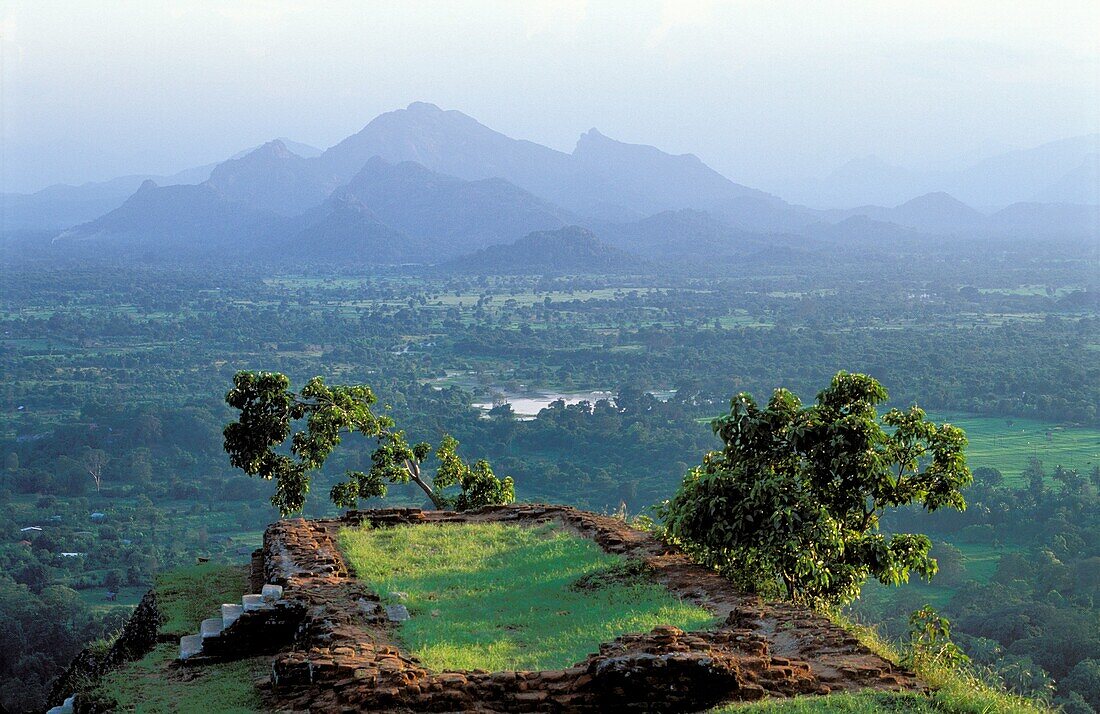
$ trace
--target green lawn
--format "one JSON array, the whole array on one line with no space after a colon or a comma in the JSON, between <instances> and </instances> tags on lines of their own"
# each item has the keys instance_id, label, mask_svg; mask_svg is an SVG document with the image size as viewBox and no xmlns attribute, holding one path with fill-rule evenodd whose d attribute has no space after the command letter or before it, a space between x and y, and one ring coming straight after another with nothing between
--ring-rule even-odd
<instances>
[{"instance_id":1,"label":"green lawn","mask_svg":"<svg viewBox=\"0 0 1100 714\"><path fill-rule=\"evenodd\" d=\"M402 624L400 635L408 649L432 669L536 670L562 668L578 662L597 650L599 644L624 633L645 632L662 623L692 630L711 626L715 617L701 608L681 602L662 586L646 582L641 575L600 581L595 588L571 587L578 579L594 573L623 571L624 559L605 553L590 540L567 534L553 526L530 528L500 524L448 524L376 529L345 529L340 536L341 546L359 577L385 598L392 592L405 592L412 619Z\"/></svg>"}]
</instances>

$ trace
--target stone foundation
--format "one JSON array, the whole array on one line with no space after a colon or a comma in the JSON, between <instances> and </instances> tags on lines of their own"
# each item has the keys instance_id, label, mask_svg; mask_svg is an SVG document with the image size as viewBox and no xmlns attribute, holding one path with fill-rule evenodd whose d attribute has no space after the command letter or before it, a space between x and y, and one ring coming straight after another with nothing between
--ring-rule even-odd
<instances>
[{"instance_id":1,"label":"stone foundation","mask_svg":"<svg viewBox=\"0 0 1100 714\"><path fill-rule=\"evenodd\" d=\"M560 506L516 505L460 513L399 509L352 512L340 520L283 520L268 527L264 539L264 581L284 586L282 600L303 617L290 646L274 656L271 683L280 711L341 712L352 710L399 712L513 712L696 711L721 702L871 688L891 690L920 687L912 676L863 648L851 635L822 617L791 605L766 603L740 592L714 572L694 564L680 551L615 519ZM708 631L685 632L673 627L657 627L652 632L619 637L572 667L563 670L430 672L396 644L395 631L377 595L355 580L334 542L339 528L367 523L377 526L398 526L421 523L506 522L531 525L553 521L598 543L605 551L644 561L654 579L684 599L718 614L721 624Z\"/></svg>"}]
</instances>

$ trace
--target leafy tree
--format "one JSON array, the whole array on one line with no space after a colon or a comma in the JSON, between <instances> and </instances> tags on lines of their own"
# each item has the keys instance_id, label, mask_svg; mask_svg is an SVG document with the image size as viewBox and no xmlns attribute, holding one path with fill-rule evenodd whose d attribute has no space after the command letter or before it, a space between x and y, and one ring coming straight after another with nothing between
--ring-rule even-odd
<instances>
[{"instance_id":1,"label":"leafy tree","mask_svg":"<svg viewBox=\"0 0 1100 714\"><path fill-rule=\"evenodd\" d=\"M707 454L686 476L676 496L660 508L668 534L704 561L738 580L765 589L781 584L788 598L824 604L842 603L854 600L869 575L888 585L906 582L911 570L928 579L938 570L927 536L916 534L883 535L878 528L883 510L916 503L931 512L943 507L966 508L961 489L973 480L962 453L967 442L962 430L949 424L937 425L927 420L922 409L891 410L880 417L876 407L887 399L887 391L870 376L840 372L808 408L786 389L777 389L764 410L745 392L733 398L730 413L711 422L725 448Z\"/></svg>"},{"instance_id":2,"label":"leafy tree","mask_svg":"<svg viewBox=\"0 0 1100 714\"><path fill-rule=\"evenodd\" d=\"M430 485L422 474L422 466L433 450L425 441L411 446L389 416L375 414L371 408L377 401L371 389L364 385L326 385L320 377L314 377L297 393L290 390L290 380L284 374L241 371L234 376L234 387L226 394L226 402L240 412L238 420L224 427L224 446L232 465L250 474L277 481L271 501L284 516L301 510L310 489L311 473L322 467L345 433L357 433L377 441L369 471L347 471L346 480L333 486L329 496L335 505L352 509L360 499L385 496L388 484L413 482L423 490L436 508L453 507L463 509L515 500L512 478L498 479L484 459L469 467L456 453L458 442L446 434L436 454L441 464ZM442 490L457 485L462 493L450 497ZM288 439L290 448L277 451ZM304 421L304 429L295 430L295 425Z\"/></svg>"},{"instance_id":3,"label":"leafy tree","mask_svg":"<svg viewBox=\"0 0 1100 714\"><path fill-rule=\"evenodd\" d=\"M938 614L929 604L911 613L909 620L909 648L908 659L911 666L921 663L941 664L956 669L970 663L969 657L952 641L951 635L950 622Z\"/></svg>"},{"instance_id":4,"label":"leafy tree","mask_svg":"<svg viewBox=\"0 0 1100 714\"><path fill-rule=\"evenodd\" d=\"M1060 687L1068 691L1076 692L1094 709L1100 710L1100 659L1086 659L1077 663L1071 671L1060 683Z\"/></svg>"}]
</instances>

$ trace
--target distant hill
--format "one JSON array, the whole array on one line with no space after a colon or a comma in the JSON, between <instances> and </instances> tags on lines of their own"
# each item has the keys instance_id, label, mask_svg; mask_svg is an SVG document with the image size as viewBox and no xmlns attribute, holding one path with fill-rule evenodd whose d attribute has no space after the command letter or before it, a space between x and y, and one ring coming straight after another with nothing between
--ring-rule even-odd
<instances>
[{"instance_id":1,"label":"distant hill","mask_svg":"<svg viewBox=\"0 0 1100 714\"><path fill-rule=\"evenodd\" d=\"M410 237L428 242L436 258L452 257L493 244L517 239L533 231L559 228L571 220L569 214L502 179L497 178L469 181L435 172L413 162L391 164L377 157L369 160L359 173L339 191L340 195L353 197L382 221Z\"/></svg>"},{"instance_id":2,"label":"distant hill","mask_svg":"<svg viewBox=\"0 0 1100 714\"><path fill-rule=\"evenodd\" d=\"M452 271L495 274L562 274L635 272L653 268L636 256L603 243L589 230L576 226L569 226L553 231L534 232L510 244L494 245L445 263L439 267Z\"/></svg>"},{"instance_id":3,"label":"distant hill","mask_svg":"<svg viewBox=\"0 0 1100 714\"><path fill-rule=\"evenodd\" d=\"M309 160L290 151L281 140L274 140L238 158L229 160L219 165L212 171L208 183L227 198L255 208L289 216L298 215L324 201L338 184L337 180L319 172Z\"/></svg>"},{"instance_id":4,"label":"distant hill","mask_svg":"<svg viewBox=\"0 0 1100 714\"><path fill-rule=\"evenodd\" d=\"M845 219L855 216L863 216L879 223L890 223L923 232L934 233L972 232L982 228L987 220L986 215L943 192L934 192L917 197L891 208L879 206L865 206L832 213Z\"/></svg>"},{"instance_id":5,"label":"distant hill","mask_svg":"<svg viewBox=\"0 0 1100 714\"><path fill-rule=\"evenodd\" d=\"M105 248L112 247L133 246L159 254L243 254L255 245L256 237L277 225L278 219L275 215L228 199L208 183L160 187L149 179L120 207L95 220L62 232L55 240L57 245L94 243Z\"/></svg>"},{"instance_id":6,"label":"distant hill","mask_svg":"<svg viewBox=\"0 0 1100 714\"><path fill-rule=\"evenodd\" d=\"M277 248L282 254L301 262L324 262L336 264L389 264L426 261L431 255L428 243L410 237L380 220L377 215L354 196L343 193L333 196L323 205L298 222L293 222L280 232L287 237L277 242Z\"/></svg>"},{"instance_id":7,"label":"distant hill","mask_svg":"<svg viewBox=\"0 0 1100 714\"><path fill-rule=\"evenodd\" d=\"M291 256L293 243L314 240L335 256L372 256L368 262L444 260L539 232L579 223L595 230L610 245L654 259L699 265L715 259L727 261L765 255L771 260L804 250L806 238L828 234L822 224L838 224L860 215L870 221L844 227L864 233L882 230L883 241L896 240L894 226L931 235L974 235L1095 237L1093 214L1068 202L1020 205L993 217L940 189L889 207L873 205L827 212L790 204L777 197L730 181L691 154L671 155L653 147L616 141L593 129L583 134L570 154L498 133L462 113L419 102L375 118L360 131L323 152L295 143L310 157L294 152L285 140L274 140L204 171L209 178L191 187L146 184L128 200L119 198L131 179L69 191L60 188L5 203L5 216L27 214L4 229L41 225L67 225L68 220L115 203L113 208L64 232L61 242L143 238L149 251L196 242L215 252L238 253L243 246L278 247ZM1042 196L1069 195L1096 173L1086 138L983 162L981 171L1034 169L1043 176ZM892 167L873 165L879 175L898 175Z\"/></svg>"},{"instance_id":8,"label":"distant hill","mask_svg":"<svg viewBox=\"0 0 1100 714\"><path fill-rule=\"evenodd\" d=\"M0 194L0 226L5 230L28 229L63 229L93 220L120 206L148 179L161 186L199 184L210 178L212 171L223 164L212 163L188 169L169 175L142 174L118 177L105 181L73 185L58 184L30 194L12 193ZM282 138L277 140L290 151L304 158L311 158L321 154L320 150L305 144ZM243 158L263 147L253 147L233 155L230 160Z\"/></svg>"},{"instance_id":9,"label":"distant hill","mask_svg":"<svg viewBox=\"0 0 1100 714\"><path fill-rule=\"evenodd\" d=\"M1100 134L1088 134L1050 142L1030 148L999 153L958 170L946 171L919 171L892 165L874 156L853 160L823 178L788 184L785 194L790 199L821 208L841 208L864 204L895 205L912 196L938 192L945 192L972 206L985 210L993 210L1018 202L1037 201L1047 203L1100 204L1100 172L1097 158L1100 153Z\"/></svg>"},{"instance_id":10,"label":"distant hill","mask_svg":"<svg viewBox=\"0 0 1100 714\"><path fill-rule=\"evenodd\" d=\"M485 126L459 111L445 111L432 104L416 102L403 109L380 115L356 134L328 149L317 161L326 172L341 177L349 176L375 155L394 163L413 161L438 172L469 180L499 177L578 215L612 220L635 219L663 210L682 208L706 209L735 199L749 198L781 208L786 205L774 196L735 183L715 172L693 155L673 156L650 146L627 144L607 138L594 129L581 136L571 155L528 141L510 138Z\"/></svg>"},{"instance_id":11,"label":"distant hill","mask_svg":"<svg viewBox=\"0 0 1100 714\"><path fill-rule=\"evenodd\" d=\"M1093 245L1100 244L1100 205L1048 204L1021 202L1009 206L995 213L990 217L988 229L990 233L1028 237L1051 238L1082 238L1093 241Z\"/></svg>"},{"instance_id":12,"label":"distant hill","mask_svg":"<svg viewBox=\"0 0 1100 714\"><path fill-rule=\"evenodd\" d=\"M854 245L867 246L896 244L900 242L921 240L924 236L918 231L889 222L874 220L862 214L851 216L836 223L822 222L807 227L802 231L807 236L830 243L840 245Z\"/></svg>"},{"instance_id":13,"label":"distant hill","mask_svg":"<svg viewBox=\"0 0 1100 714\"><path fill-rule=\"evenodd\" d=\"M652 260L683 262L722 260L743 256L749 252L761 249L769 239L762 235L738 230L705 212L692 209L683 209L676 211L665 211L640 220L626 223L603 223L596 226L602 239L610 245Z\"/></svg>"},{"instance_id":14,"label":"distant hill","mask_svg":"<svg viewBox=\"0 0 1100 714\"><path fill-rule=\"evenodd\" d=\"M92 220L120 206L148 179L162 185L197 184L207 180L216 163L186 170L170 176L136 175L120 177L101 182L92 182L76 186L59 184L28 194L8 193L0 194L0 225L4 230L27 229L50 229L59 230Z\"/></svg>"}]
</instances>

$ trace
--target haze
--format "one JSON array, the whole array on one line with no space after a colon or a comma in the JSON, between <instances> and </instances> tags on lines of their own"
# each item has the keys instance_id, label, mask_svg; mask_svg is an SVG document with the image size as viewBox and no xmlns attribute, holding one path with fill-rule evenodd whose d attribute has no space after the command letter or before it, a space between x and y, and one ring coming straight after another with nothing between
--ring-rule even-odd
<instances>
[{"instance_id":1,"label":"haze","mask_svg":"<svg viewBox=\"0 0 1100 714\"><path fill-rule=\"evenodd\" d=\"M1093 2L922 2L918 3L662 2L297 3L293 2L15 2L2 9L2 188L27 193L58 182L77 183L136 173L167 173L212 162L280 135L323 148L358 130L376 115L420 99L462 111L507 134L569 151L580 133L593 126L617 139L695 154L731 179L784 195L793 182L826 174L851 159L873 154L888 162L925 170L958 167L992 153L1097 131L1100 120L1100 4Z\"/></svg>"}]
</instances>

